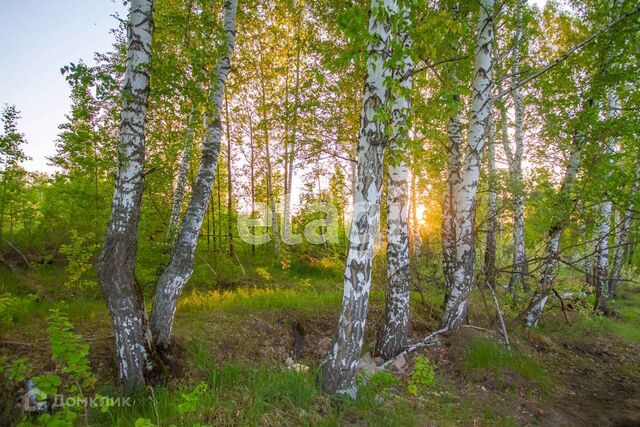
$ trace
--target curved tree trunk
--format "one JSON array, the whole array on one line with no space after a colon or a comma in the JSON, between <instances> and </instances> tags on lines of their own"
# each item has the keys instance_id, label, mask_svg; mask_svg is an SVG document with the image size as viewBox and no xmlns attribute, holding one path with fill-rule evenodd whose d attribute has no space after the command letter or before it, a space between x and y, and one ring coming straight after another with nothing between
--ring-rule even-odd
<instances>
[{"instance_id":1,"label":"curved tree trunk","mask_svg":"<svg viewBox=\"0 0 640 427\"><path fill-rule=\"evenodd\" d=\"M187 131L185 137L185 142L181 156L181 160L174 193L170 218L166 236L166 242L173 246L177 226L179 222L184 196L191 156L191 152L194 134L194 118L195 109L193 104L188 119Z\"/></svg>"},{"instance_id":2,"label":"curved tree trunk","mask_svg":"<svg viewBox=\"0 0 640 427\"><path fill-rule=\"evenodd\" d=\"M558 204L560 213L550 228L547 243L545 249L545 255L542 268L542 273L539 279L537 288L528 306L523 315L526 326L531 327L536 325L544 309L547 300L553 289L553 285L557 272L559 243L562 231L568 220L570 212L571 193L579 165L580 161L581 147L582 141L580 141L578 136L574 136L574 145L566 170L562 185L560 191L560 199Z\"/></svg>"},{"instance_id":3,"label":"curved tree trunk","mask_svg":"<svg viewBox=\"0 0 640 427\"><path fill-rule=\"evenodd\" d=\"M369 31L373 40L368 43L367 72L364 88L357 161L357 186L355 194L355 203L350 235L350 241L345 270L342 304L337 333L333 341L332 347L322 363L322 387L326 393L355 395L355 371L364 341L364 336L370 291L373 253L377 237L383 177L383 159L386 139L385 134L385 125L379 117L379 110L387 104L388 88L385 81L390 74L386 63L389 58L391 17L398 12L395 0L372 0L369 22Z\"/></svg>"},{"instance_id":4,"label":"curved tree trunk","mask_svg":"<svg viewBox=\"0 0 640 427\"><path fill-rule=\"evenodd\" d=\"M401 92L390 94L392 130L390 149L391 163L388 168L387 205L387 286L385 320L376 345L376 353L386 359L390 359L402 351L407 342L408 336L411 281L409 267L410 252L409 247L409 171L404 159L407 133L407 117L410 111L410 95L412 86L411 74L413 70L413 62L409 54L412 44L406 28L411 25L408 6L404 6L402 11L403 21L397 35L398 39L404 41L403 46L405 53L401 64L393 66L392 75L395 82L399 84Z\"/></svg>"},{"instance_id":5,"label":"curved tree trunk","mask_svg":"<svg viewBox=\"0 0 640 427\"><path fill-rule=\"evenodd\" d=\"M203 144L198 172L194 183L189 205L185 214L178 237L175 250L167 267L159 279L154 297L151 319L151 327L156 345L161 348L167 348L171 343L171 333L178 297L193 271L193 264L198 237L206 211L217 167L222 132L221 117L222 101L226 80L231 68L231 62L235 41L235 29L237 0L226 0L224 10L224 26L226 37L226 52L218 61L215 76L210 96L213 111L206 115L206 134Z\"/></svg>"},{"instance_id":6,"label":"curved tree trunk","mask_svg":"<svg viewBox=\"0 0 640 427\"><path fill-rule=\"evenodd\" d=\"M477 30L477 39L469 132L461 178L452 195L455 199L456 246L453 277L453 282L447 298L442 326L445 330L455 330L460 326L466 314L468 301L473 282L475 262L475 226L474 228L477 189L480 172L481 156L487 134L486 130L491 98L492 74L493 12L493 0L480 0L479 20Z\"/></svg>"},{"instance_id":7,"label":"curved tree trunk","mask_svg":"<svg viewBox=\"0 0 640 427\"><path fill-rule=\"evenodd\" d=\"M148 328L143 294L134 274L138 240L138 228L143 190L145 151L145 128L149 87L149 67L151 60L151 47L153 31L153 0L132 0L130 4L129 21L127 25L128 38L126 68L124 81L119 142L119 158L110 219L97 266L99 281L114 328L115 334L119 381L129 386L140 387L144 385L150 372L154 369L155 355Z\"/></svg>"}]
</instances>

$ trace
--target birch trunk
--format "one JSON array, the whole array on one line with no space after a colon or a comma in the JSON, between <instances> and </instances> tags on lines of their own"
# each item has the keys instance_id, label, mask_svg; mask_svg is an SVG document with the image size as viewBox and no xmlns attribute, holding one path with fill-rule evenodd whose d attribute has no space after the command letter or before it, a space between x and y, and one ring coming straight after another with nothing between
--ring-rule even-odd
<instances>
[{"instance_id":1,"label":"birch trunk","mask_svg":"<svg viewBox=\"0 0 640 427\"><path fill-rule=\"evenodd\" d=\"M167 348L171 343L171 333L178 297L193 271L193 264L198 237L206 212L217 167L222 131L221 119L222 101L226 80L231 68L231 62L235 41L235 29L237 0L226 0L224 7L224 22L226 51L218 61L210 97L213 111L206 115L206 133L201 154L199 168L194 184L190 200L177 240L176 248L167 267L159 279L154 297L151 319L151 327L156 345L161 348Z\"/></svg>"},{"instance_id":2,"label":"birch trunk","mask_svg":"<svg viewBox=\"0 0 640 427\"><path fill-rule=\"evenodd\" d=\"M474 77L472 93L472 101L468 140L466 146L461 178L456 186L452 195L455 204L456 246L454 261L453 282L447 298L442 326L445 330L455 330L459 328L466 314L468 299L472 288L475 263L475 234L474 226L477 192L482 152L487 134L487 120L490 108L492 79L493 10L493 0L480 0L479 20L477 30L477 41L474 68Z\"/></svg>"},{"instance_id":3,"label":"birch trunk","mask_svg":"<svg viewBox=\"0 0 640 427\"><path fill-rule=\"evenodd\" d=\"M194 116L195 110L193 105L192 105L188 120L187 130L178 173L172 204L172 208L166 238L167 243L173 246L177 226L179 222L185 191L191 155L192 144L194 135Z\"/></svg>"},{"instance_id":4,"label":"birch trunk","mask_svg":"<svg viewBox=\"0 0 640 427\"><path fill-rule=\"evenodd\" d=\"M404 56L402 62L392 68L392 79L400 87L390 94L392 132L390 144L390 157L398 157L388 167L387 196L387 286L385 320L377 341L376 353L387 360L394 357L402 351L408 340L409 312L411 283L409 265L409 172L404 157L405 140L407 136L407 120L410 109L410 97L412 82L413 62L409 54L412 44L407 28L411 25L408 5L404 5L401 11L403 18L400 29L397 34L398 39L403 41Z\"/></svg>"},{"instance_id":5,"label":"birch trunk","mask_svg":"<svg viewBox=\"0 0 640 427\"><path fill-rule=\"evenodd\" d=\"M232 175L232 154L230 122L230 118L227 95L225 90L224 98L225 104L226 137L227 141L227 169L228 173L227 186L227 226L229 242L228 248L230 257L234 256L233 233L232 215L233 213L233 198Z\"/></svg>"},{"instance_id":6,"label":"birch trunk","mask_svg":"<svg viewBox=\"0 0 640 427\"><path fill-rule=\"evenodd\" d=\"M509 285L510 289L515 290L521 285L525 291L529 290L526 283L527 265L524 232L524 189L522 165L524 154L523 131L523 120L524 108L519 88L520 48L522 37L522 21L524 0L517 0L517 20L513 54L513 85L512 94L515 110L515 151L512 159L513 163L511 168L514 202L514 218L513 241L514 246L513 263L513 269Z\"/></svg>"},{"instance_id":7,"label":"birch trunk","mask_svg":"<svg viewBox=\"0 0 640 427\"><path fill-rule=\"evenodd\" d=\"M127 26L128 41L119 140L119 158L110 219L97 266L99 281L114 328L118 366L118 380L130 387L140 387L144 385L155 364L155 353L149 331L143 295L134 273L138 241L138 228L143 190L145 151L145 126L147 115L147 103L149 91L149 70L153 29L153 0L132 0L130 4L129 19Z\"/></svg>"},{"instance_id":8,"label":"birch trunk","mask_svg":"<svg viewBox=\"0 0 640 427\"><path fill-rule=\"evenodd\" d=\"M489 217L488 224L488 229L486 239L484 267L484 275L487 282L492 288L495 288L496 280L496 248L498 221L497 217L498 213L497 208L497 193L496 191L497 183L495 155L495 137L493 117L493 111L491 110L488 117L487 129L488 135L487 139L488 149L488 162L489 188L488 213Z\"/></svg>"},{"instance_id":9,"label":"birch trunk","mask_svg":"<svg viewBox=\"0 0 640 427\"><path fill-rule=\"evenodd\" d=\"M596 296L594 310L595 312L606 310L607 300L610 296L609 263L609 246L612 205L611 199L605 199L600 206L600 214L599 223L597 229L597 236L595 254L594 276L596 291ZM608 94L608 101L609 107L608 114L609 118L614 118L619 115L617 95L615 89L609 89ZM616 138L610 137L607 147L607 153L609 156L615 154L616 150ZM612 168L614 161L610 160Z\"/></svg>"},{"instance_id":10,"label":"birch trunk","mask_svg":"<svg viewBox=\"0 0 640 427\"><path fill-rule=\"evenodd\" d=\"M557 273L559 241L563 230L568 220L570 212L569 206L571 199L571 193L580 162L581 147L582 141L579 140L579 136L574 136L574 146L565 172L565 176L560 190L560 200L558 204L560 210L560 214L550 228L547 243L545 249L545 255L542 268L542 272L538 282L537 288L523 316L526 327L532 327L537 324L552 290Z\"/></svg>"},{"instance_id":11,"label":"birch trunk","mask_svg":"<svg viewBox=\"0 0 640 427\"><path fill-rule=\"evenodd\" d=\"M456 189L460 181L461 169L461 157L462 129L460 111L449 118L447 130L449 143L448 150L448 161L446 186L443 205L442 238L443 269L447 292L447 299L454 282L456 238L456 217L455 194ZM458 96L454 95L454 102L458 103Z\"/></svg>"},{"instance_id":12,"label":"birch trunk","mask_svg":"<svg viewBox=\"0 0 640 427\"><path fill-rule=\"evenodd\" d=\"M629 236L634 213L634 203L640 190L640 151L637 158L629 202L623 214L621 222L618 226L620 231L617 233L616 246L610 278L610 282L609 286L611 295L615 295L617 287L621 279L621 274L625 250L629 242Z\"/></svg>"},{"instance_id":13,"label":"birch trunk","mask_svg":"<svg viewBox=\"0 0 640 427\"><path fill-rule=\"evenodd\" d=\"M337 332L329 352L322 363L322 387L325 392L331 394L347 394L355 398L355 371L364 341L364 335L371 282L372 263L380 213L381 192L383 179L383 159L386 139L385 134L385 125L379 118L379 110L387 104L388 90L385 80L389 77L389 71L386 65L389 55L391 18L397 13L397 6L394 0L372 0L369 22L369 32L373 39L368 43L367 70L364 88L357 156L357 186L355 194L355 203L350 235L350 242L346 262L342 305Z\"/></svg>"},{"instance_id":14,"label":"birch trunk","mask_svg":"<svg viewBox=\"0 0 640 427\"><path fill-rule=\"evenodd\" d=\"M285 184L286 190L284 195L283 228L283 234L285 242L289 242L292 228L291 219L291 212L292 180L294 171L295 153L295 147L297 142L298 122L298 110L300 102L300 98L299 94L300 90L300 47L296 52L296 63L294 95L294 103L292 123L291 136L288 146L287 158L285 164Z\"/></svg>"}]
</instances>

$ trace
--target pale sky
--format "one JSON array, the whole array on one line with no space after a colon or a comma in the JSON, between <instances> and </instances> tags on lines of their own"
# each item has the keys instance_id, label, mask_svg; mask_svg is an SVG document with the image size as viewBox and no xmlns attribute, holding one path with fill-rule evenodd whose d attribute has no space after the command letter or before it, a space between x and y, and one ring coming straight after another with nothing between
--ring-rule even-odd
<instances>
[{"instance_id":1,"label":"pale sky","mask_svg":"<svg viewBox=\"0 0 640 427\"><path fill-rule=\"evenodd\" d=\"M22 114L19 124L20 131L24 133L28 142L25 151L33 159L24 163L25 169L50 171L54 168L47 165L46 157L55 154L54 142L58 133L58 126L64 122L70 106L69 87L59 70L62 66L82 59L87 63L93 64L93 52L109 50L113 40L109 30L118 24L112 16L116 12L126 18L126 9L120 0L0 0L0 40L3 49L0 55L0 104L15 104Z\"/></svg>"},{"instance_id":2,"label":"pale sky","mask_svg":"<svg viewBox=\"0 0 640 427\"><path fill-rule=\"evenodd\" d=\"M108 31L117 25L112 15L116 13L126 18L126 9L121 0L0 0L0 40L3 48L0 57L0 104L15 104L22 114L19 124L20 131L24 133L28 142L25 148L26 154L33 159L25 162L24 167L28 170L53 171L46 158L55 154L55 141L59 132L58 126L64 122L70 106L69 87L59 70L63 66L82 59L89 64L93 64L93 54L97 51L103 52L110 49L114 37ZM547 0L530 0L530 3L541 5Z\"/></svg>"}]
</instances>

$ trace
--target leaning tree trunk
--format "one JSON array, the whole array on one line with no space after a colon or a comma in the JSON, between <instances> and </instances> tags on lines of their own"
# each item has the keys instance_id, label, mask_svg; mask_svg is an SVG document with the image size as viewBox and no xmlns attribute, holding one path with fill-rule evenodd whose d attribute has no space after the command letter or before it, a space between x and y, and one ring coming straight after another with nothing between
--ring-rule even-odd
<instances>
[{"instance_id":1,"label":"leaning tree trunk","mask_svg":"<svg viewBox=\"0 0 640 427\"><path fill-rule=\"evenodd\" d=\"M562 185L560 191L560 198L558 204L557 218L551 226L549 232L542 268L536 291L523 315L526 327L532 327L536 325L544 309L546 302L552 291L555 278L557 274L559 242L563 230L568 220L570 212L571 194L577 171L579 167L582 141L579 140L580 136L575 135L573 149L568 163Z\"/></svg>"},{"instance_id":2,"label":"leaning tree trunk","mask_svg":"<svg viewBox=\"0 0 640 427\"><path fill-rule=\"evenodd\" d=\"M226 0L224 8L224 26L226 37L226 51L218 61L210 97L213 111L206 115L206 134L203 144L198 172L194 183L190 200L178 237L175 250L167 267L159 279L154 297L151 319L151 327L156 345L165 350L171 343L171 333L178 297L193 271L193 264L198 237L207 208L216 172L220 147L222 130L221 117L222 101L226 80L231 68L231 62L235 41L235 29L237 0Z\"/></svg>"},{"instance_id":3,"label":"leaning tree trunk","mask_svg":"<svg viewBox=\"0 0 640 427\"><path fill-rule=\"evenodd\" d=\"M513 154L511 169L514 203L514 215L513 242L514 246L513 263L513 269L510 281L509 287L513 292L520 286L527 291L526 278L527 272L527 264L524 233L524 189L522 165L524 154L523 131L523 120L524 108L519 88L520 48L522 37L522 20L524 0L517 0L517 20L513 54L513 85L512 94L515 110L515 150Z\"/></svg>"},{"instance_id":4,"label":"leaning tree trunk","mask_svg":"<svg viewBox=\"0 0 640 427\"><path fill-rule=\"evenodd\" d=\"M177 226L179 222L185 191L191 155L192 144L194 135L194 122L195 106L192 105L188 120L187 130L179 169L173 198L172 207L166 238L166 242L172 246L174 241Z\"/></svg>"},{"instance_id":5,"label":"leaning tree trunk","mask_svg":"<svg viewBox=\"0 0 640 427\"><path fill-rule=\"evenodd\" d=\"M478 24L471 112L468 137L461 179L454 190L455 204L456 246L454 264L453 282L447 297L442 327L447 330L455 330L460 326L466 314L468 299L472 288L475 263L475 232L474 228L477 189L480 172L481 156L487 134L486 130L491 98L491 91L493 28L493 0L480 0L479 20Z\"/></svg>"},{"instance_id":6,"label":"leaning tree trunk","mask_svg":"<svg viewBox=\"0 0 640 427\"><path fill-rule=\"evenodd\" d=\"M617 234L616 245L612 267L610 275L610 281L609 286L611 295L615 295L617 287L621 279L621 274L625 249L628 244L631 225L633 218L636 198L640 190L640 153L639 151L637 159L629 202L623 214L621 222L618 226L619 230Z\"/></svg>"},{"instance_id":7,"label":"leaning tree trunk","mask_svg":"<svg viewBox=\"0 0 640 427\"><path fill-rule=\"evenodd\" d=\"M128 386L139 387L144 385L150 373L155 367L155 352L149 335L143 293L134 275L138 241L138 228L143 190L145 150L145 128L149 87L149 70L153 29L153 0L132 0L130 4L129 21L127 25L128 38L126 68L124 80L119 143L119 158L110 219L97 266L99 282L114 326L118 367L118 380Z\"/></svg>"},{"instance_id":8,"label":"leaning tree trunk","mask_svg":"<svg viewBox=\"0 0 640 427\"><path fill-rule=\"evenodd\" d=\"M409 195L408 168L404 158L405 139L407 135L407 119L410 109L410 97L412 82L413 61L409 53L412 43L406 27L410 26L409 8L405 5L402 9L403 21L397 35L398 39L403 41L404 56L400 65L394 65L392 72L393 79L399 86L390 95L392 124L390 151L391 163L388 167L387 196L387 286L385 319L376 344L376 353L385 359L389 359L399 354L407 343L409 322L409 310L411 283L409 267Z\"/></svg>"},{"instance_id":9,"label":"leaning tree trunk","mask_svg":"<svg viewBox=\"0 0 640 427\"><path fill-rule=\"evenodd\" d=\"M383 175L383 159L386 139L384 122L380 119L380 109L387 105L388 89L386 81L389 75L389 70L386 64L389 58L391 19L397 12L397 6L394 0L372 0L369 22L369 32L373 39L368 44L367 70L364 88L358 146L357 167L357 184L349 247L346 263L342 304L338 327L331 349L322 362L322 387L326 393L355 395L355 371L364 341L364 335L371 284L372 262L378 229Z\"/></svg>"}]
</instances>

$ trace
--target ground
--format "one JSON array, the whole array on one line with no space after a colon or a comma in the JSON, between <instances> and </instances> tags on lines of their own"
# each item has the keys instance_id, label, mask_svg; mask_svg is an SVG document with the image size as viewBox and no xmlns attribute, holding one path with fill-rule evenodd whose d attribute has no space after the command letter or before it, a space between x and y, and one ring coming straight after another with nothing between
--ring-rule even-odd
<instances>
[{"instance_id":1,"label":"ground","mask_svg":"<svg viewBox=\"0 0 640 427\"><path fill-rule=\"evenodd\" d=\"M336 324L341 295L340 284L333 272L313 274L303 270L304 280L292 273L279 273L269 278L261 270L253 277L237 283L209 287L191 286L181 300L177 315L170 377L151 392L136 396L133 407L112 408L104 413L95 409L79 419L78 424L131 426L143 418L156 425L297 425L574 425L627 426L640 425L640 288L625 285L613 303L619 317L593 317L586 301L567 299L564 313L558 300L552 301L539 326L528 331L511 322L509 326L512 351L505 348L495 321L493 307L485 308L480 292L474 293L468 324L457 334L441 337L431 346L390 367L389 373L360 378L360 392L356 401L331 399L321 394L317 386L318 366L331 341ZM0 350L5 367L1 382L0 425L12 425L18 420L36 421L33 417L23 415L19 401L25 384L7 379L7 366L21 357L28 358L30 376L53 371L46 317L52 307L67 313L75 329L90 346L89 361L97 380L93 391L110 396L121 392L115 383L114 349L108 316L97 293L51 289L51 280L59 280L60 272L53 267L34 272L3 272L4 288L15 296L12 303L4 298ZM435 330L441 314L442 289L425 287L423 297L413 294L411 334L415 340ZM379 289L373 291L364 354L369 352L383 314L383 292ZM286 365L294 344L290 323L296 319L306 332L303 353L293 368ZM413 366L418 356L436 371L434 381L421 381ZM507 319L517 318L517 310L501 295ZM196 396L194 410L185 412L180 403L191 396ZM407 390L410 381L420 384L415 394ZM199 383L205 383L208 391L198 395L196 389Z\"/></svg>"}]
</instances>

